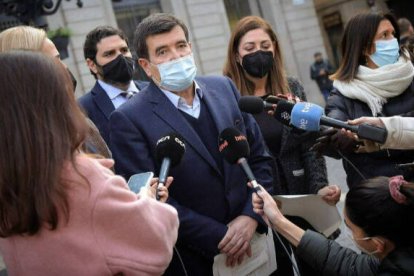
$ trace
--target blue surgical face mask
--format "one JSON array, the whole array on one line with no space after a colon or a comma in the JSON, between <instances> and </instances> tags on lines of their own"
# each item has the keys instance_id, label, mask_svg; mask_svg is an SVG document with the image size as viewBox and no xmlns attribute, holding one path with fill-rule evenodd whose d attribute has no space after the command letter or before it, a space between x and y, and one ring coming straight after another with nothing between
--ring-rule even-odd
<instances>
[{"instance_id":1,"label":"blue surgical face mask","mask_svg":"<svg viewBox=\"0 0 414 276\"><path fill-rule=\"evenodd\" d=\"M197 68L196 68L192 54L167 62L156 65L158 68L160 76L160 81L153 80L161 87L167 90L175 92L179 92L184 90L190 86L193 82L196 75Z\"/></svg>"},{"instance_id":2,"label":"blue surgical face mask","mask_svg":"<svg viewBox=\"0 0 414 276\"><path fill-rule=\"evenodd\" d=\"M379 67L386 65L393 64L398 60L399 56L399 46L398 42L396 38L394 38L390 40L379 40L375 41L376 50L375 53L370 56L371 60Z\"/></svg>"}]
</instances>

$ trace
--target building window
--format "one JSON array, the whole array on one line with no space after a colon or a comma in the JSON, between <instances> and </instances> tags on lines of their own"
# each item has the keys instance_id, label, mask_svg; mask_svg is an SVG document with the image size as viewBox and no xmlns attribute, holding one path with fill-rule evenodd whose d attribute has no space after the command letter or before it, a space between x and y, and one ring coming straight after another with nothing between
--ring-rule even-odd
<instances>
[{"instance_id":1,"label":"building window","mask_svg":"<svg viewBox=\"0 0 414 276\"><path fill-rule=\"evenodd\" d=\"M246 16L252 15L256 15L261 16L262 14L258 0L224 0L227 16L229 21L230 29L233 30L237 22L242 18Z\"/></svg>"},{"instance_id":2,"label":"building window","mask_svg":"<svg viewBox=\"0 0 414 276\"><path fill-rule=\"evenodd\" d=\"M144 18L153 13L161 12L159 0L123 0L119 2L112 2L117 23L119 28L124 31L128 38L132 42L133 40L134 32L136 27Z\"/></svg>"},{"instance_id":3,"label":"building window","mask_svg":"<svg viewBox=\"0 0 414 276\"><path fill-rule=\"evenodd\" d=\"M113 7L116 19L118 26L126 35L128 37L130 49L133 55L135 61L137 60L133 43L134 32L136 27L143 19L151 14L161 12L160 0L123 0L119 2L112 2ZM133 79L147 80L147 76L137 63L136 66L137 69Z\"/></svg>"}]
</instances>

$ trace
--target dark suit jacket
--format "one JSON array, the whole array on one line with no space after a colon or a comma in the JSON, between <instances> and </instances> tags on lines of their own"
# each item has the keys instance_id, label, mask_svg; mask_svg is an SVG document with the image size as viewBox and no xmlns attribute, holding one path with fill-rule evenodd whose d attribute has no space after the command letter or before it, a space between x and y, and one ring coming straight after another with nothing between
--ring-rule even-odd
<instances>
[{"instance_id":1,"label":"dark suit jacket","mask_svg":"<svg viewBox=\"0 0 414 276\"><path fill-rule=\"evenodd\" d=\"M112 113L110 120L110 143L116 166L116 172L127 178L136 173L148 171L159 171L154 156L154 152L157 140L169 132L176 132L182 135L186 144L186 151L180 164L170 170L170 175L174 177L174 181L169 190L168 202L176 208L179 214L180 224L177 246L189 275L212 275L213 256L219 253L217 247L227 230L227 224L237 216L246 215L260 221L258 231L264 231L266 228L261 220L252 210L251 189L246 186L247 179L240 167L223 161L223 171L219 169L214 159L199 137L181 113L169 100L153 82L132 99ZM239 92L228 78L211 76L195 78L204 93L202 98L209 110L219 133L227 127L236 127L247 136L251 151L248 161L259 183L270 190L272 185L271 158L265 148L264 142L258 126L252 116L241 112L238 107ZM175 275L182 275L183 271L177 259L174 257L166 274Z\"/></svg>"},{"instance_id":2,"label":"dark suit jacket","mask_svg":"<svg viewBox=\"0 0 414 276\"><path fill-rule=\"evenodd\" d=\"M103 89L97 81L92 89L92 90L78 99L78 102L87 115L93 122L99 130L102 137L109 146L109 119L110 115L115 109L113 104L111 100ZM134 81L135 84L139 90L141 90L148 85L148 82Z\"/></svg>"}]
</instances>

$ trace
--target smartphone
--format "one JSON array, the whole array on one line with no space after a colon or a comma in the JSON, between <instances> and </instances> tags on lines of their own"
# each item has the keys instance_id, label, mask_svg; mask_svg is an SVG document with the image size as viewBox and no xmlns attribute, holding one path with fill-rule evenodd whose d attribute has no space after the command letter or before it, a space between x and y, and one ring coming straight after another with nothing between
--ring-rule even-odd
<instances>
[{"instance_id":1,"label":"smartphone","mask_svg":"<svg viewBox=\"0 0 414 276\"><path fill-rule=\"evenodd\" d=\"M131 191L136 192L134 193L139 193L141 188L144 187L149 187L151 182L152 177L153 179L154 173L152 172L145 172L143 173L135 174L130 177L128 181L128 185Z\"/></svg>"}]
</instances>

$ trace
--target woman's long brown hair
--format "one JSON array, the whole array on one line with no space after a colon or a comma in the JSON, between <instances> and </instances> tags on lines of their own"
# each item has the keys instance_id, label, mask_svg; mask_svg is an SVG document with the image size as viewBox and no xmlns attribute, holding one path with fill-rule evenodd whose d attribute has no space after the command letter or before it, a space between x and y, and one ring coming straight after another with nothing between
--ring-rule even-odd
<instances>
[{"instance_id":1,"label":"woman's long brown hair","mask_svg":"<svg viewBox=\"0 0 414 276\"><path fill-rule=\"evenodd\" d=\"M277 38L269 23L260 17L256 16L248 16L241 19L237 24L231 36L228 47L226 64L222 73L230 78L231 78L242 95L254 95L254 83L248 80L246 73L236 58L238 54L238 49L241 38L248 32L257 29L263 29L269 36L274 45L274 61L273 66L268 74L268 79L266 87L267 92L274 95L279 94L286 94L290 92L282 58L281 51Z\"/></svg>"},{"instance_id":2,"label":"woman's long brown hair","mask_svg":"<svg viewBox=\"0 0 414 276\"><path fill-rule=\"evenodd\" d=\"M345 28L341 43L341 49L342 59L338 69L330 78L333 80L338 80L348 82L355 79L360 65L366 65L366 52L372 48L377 30L382 20L389 20L395 31L395 38L399 41L399 28L394 17L390 14L383 15L375 13L363 13L357 15L350 19ZM405 55L402 51L399 53Z\"/></svg>"},{"instance_id":3,"label":"woman's long brown hair","mask_svg":"<svg viewBox=\"0 0 414 276\"><path fill-rule=\"evenodd\" d=\"M0 237L6 237L18 234L35 234L45 225L51 229L56 229L60 219L68 220L69 210L65 181L61 177L63 166L68 161L74 164L75 154L83 141L87 130L87 125L74 97L73 90L69 75L61 63L40 53L17 51L0 54L0 128L1 132L0 141ZM63 218L57 215L61 213L65 214Z\"/></svg>"}]
</instances>

